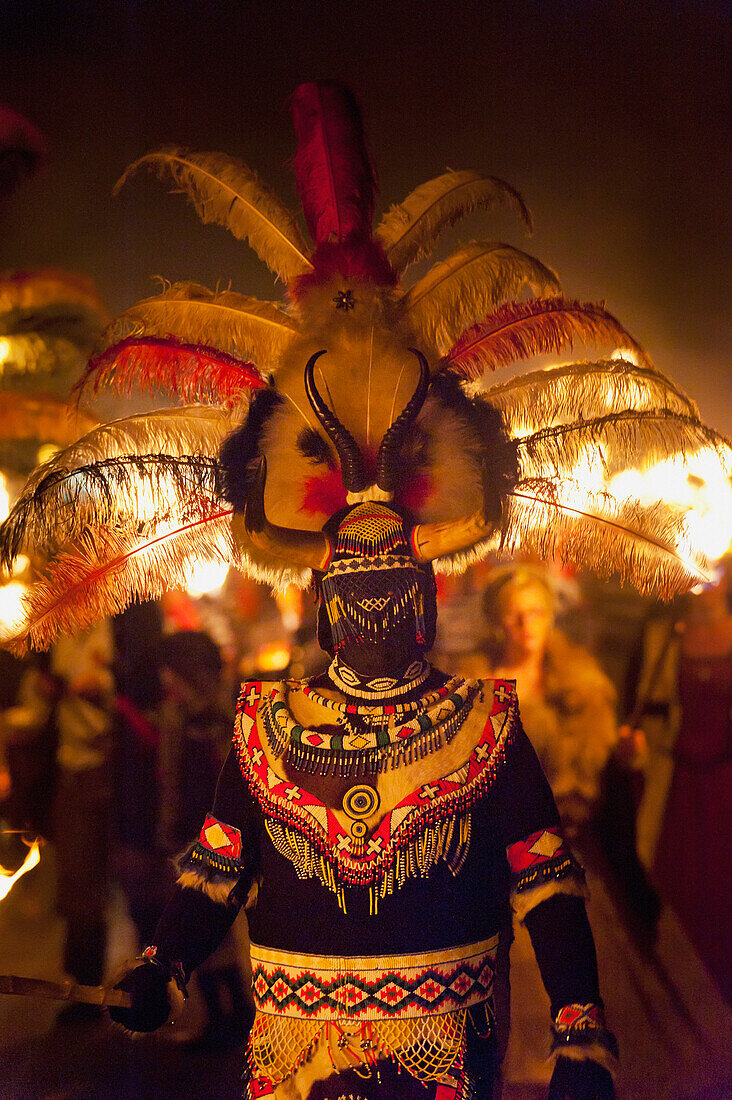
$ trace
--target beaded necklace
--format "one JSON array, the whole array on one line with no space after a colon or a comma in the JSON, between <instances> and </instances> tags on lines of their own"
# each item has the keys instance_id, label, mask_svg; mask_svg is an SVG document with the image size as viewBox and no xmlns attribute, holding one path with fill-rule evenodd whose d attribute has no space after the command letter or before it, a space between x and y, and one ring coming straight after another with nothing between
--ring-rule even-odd
<instances>
[{"instance_id":1,"label":"beaded necklace","mask_svg":"<svg viewBox=\"0 0 732 1100\"><path fill-rule=\"evenodd\" d=\"M336 655L329 668L328 674L332 682L349 696L375 701L405 695L420 686L428 677L432 669L428 662L420 659L413 662L405 672L402 680L393 677L379 676L368 679L360 675L347 665L341 663Z\"/></svg>"},{"instance_id":2,"label":"beaded necklace","mask_svg":"<svg viewBox=\"0 0 732 1100\"><path fill-rule=\"evenodd\" d=\"M442 686L411 702L382 707L364 706L334 700L320 694L305 681L287 681L289 691L299 691L314 702L334 712L335 722L342 729L337 733L323 733L305 728L296 722L285 701L283 684L278 685L261 703L259 711L269 741L276 755L308 774L345 776L377 773L413 762L449 743L460 729L470 713L479 685L477 681L454 677ZM360 725L354 725L352 718L360 719Z\"/></svg>"}]
</instances>

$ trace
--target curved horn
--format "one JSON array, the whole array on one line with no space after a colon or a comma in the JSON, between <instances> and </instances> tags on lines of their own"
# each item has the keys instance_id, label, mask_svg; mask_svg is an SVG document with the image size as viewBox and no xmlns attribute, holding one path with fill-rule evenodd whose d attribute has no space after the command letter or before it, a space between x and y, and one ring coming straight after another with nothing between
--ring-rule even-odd
<instances>
[{"instance_id":1,"label":"curved horn","mask_svg":"<svg viewBox=\"0 0 732 1100\"><path fill-rule=\"evenodd\" d=\"M415 557L418 561L427 562L467 549L490 536L496 528L496 524L486 520L482 509L467 517L463 517L458 520L438 523L428 523L417 525L413 528L411 537L412 549Z\"/></svg>"},{"instance_id":2,"label":"curved horn","mask_svg":"<svg viewBox=\"0 0 732 1100\"><path fill-rule=\"evenodd\" d=\"M244 511L232 516L232 533L237 547L246 552L253 548L279 559L292 567L309 568L323 571L327 568L332 550L330 542L323 533L280 527L268 522L264 507L264 491L266 479L266 459L262 456L252 484Z\"/></svg>"},{"instance_id":3,"label":"curved horn","mask_svg":"<svg viewBox=\"0 0 732 1100\"><path fill-rule=\"evenodd\" d=\"M429 369L426 358L416 348L407 349L418 358L420 365L420 376L415 391L399 416L391 425L383 437L378 453L376 471L376 483L381 490L392 494L396 483L396 460L407 432L416 418L424 403L429 385Z\"/></svg>"},{"instance_id":4,"label":"curved horn","mask_svg":"<svg viewBox=\"0 0 732 1100\"><path fill-rule=\"evenodd\" d=\"M337 451L341 466L343 483L347 493L360 493L367 487L368 481L359 447L351 433L341 423L335 414L324 402L315 385L313 376L315 363L326 351L321 350L310 357L305 368L304 380L307 397L320 423L331 439Z\"/></svg>"}]
</instances>

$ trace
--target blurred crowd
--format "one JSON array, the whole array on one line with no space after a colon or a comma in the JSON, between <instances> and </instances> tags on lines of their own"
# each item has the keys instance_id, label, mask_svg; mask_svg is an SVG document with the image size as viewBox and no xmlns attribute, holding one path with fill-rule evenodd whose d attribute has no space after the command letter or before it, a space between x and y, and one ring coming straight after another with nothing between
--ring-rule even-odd
<instances>
[{"instance_id":1,"label":"blurred crowd","mask_svg":"<svg viewBox=\"0 0 732 1100\"><path fill-rule=\"evenodd\" d=\"M465 577L440 579L440 629L433 657L436 665L472 677L506 677L517 681L523 723L551 783L567 833L609 905L615 940L619 922L628 941L652 951L662 905L669 904L724 998L732 999L732 960L727 925L730 837L722 809L731 797L730 708L732 701L732 630L726 569L720 569L717 583L664 607L614 586L523 564L475 566ZM242 679L310 675L321 670L325 659L315 642L315 614L307 596L292 590L274 599L262 587L230 577L221 589L205 595L173 592L159 603L134 605L118 617L21 662L3 653L0 735L0 865L18 866L27 837L43 836L53 845L57 874L56 905L66 924L64 968L77 982L96 985L106 976L110 885L121 890L140 945L148 943L174 878L173 857L199 832L230 742L234 702ZM241 1043L250 1017L240 943L234 937L198 972L196 1027L183 1029L182 1038L200 1043ZM514 1045L522 1046L522 1035L544 1025L542 993L529 948L519 937L511 950ZM95 1015L95 1006L77 1005L65 1009L60 1021ZM595 927L601 957L603 927Z\"/></svg>"}]
</instances>

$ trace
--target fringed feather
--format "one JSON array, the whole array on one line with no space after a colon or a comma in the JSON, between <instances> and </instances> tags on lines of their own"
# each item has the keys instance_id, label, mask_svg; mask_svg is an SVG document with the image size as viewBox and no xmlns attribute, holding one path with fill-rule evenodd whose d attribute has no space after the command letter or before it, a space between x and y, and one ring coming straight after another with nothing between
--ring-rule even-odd
<instances>
[{"instance_id":1,"label":"fringed feather","mask_svg":"<svg viewBox=\"0 0 732 1100\"><path fill-rule=\"evenodd\" d=\"M106 319L108 315L105 305L90 278L79 273L50 268L45 268L32 271L19 271L7 272L0 276L0 315L17 310L39 310L62 303L69 307L82 308L98 314L101 319ZM0 317L0 331L8 331L4 317Z\"/></svg>"},{"instance_id":2,"label":"fringed feather","mask_svg":"<svg viewBox=\"0 0 732 1100\"><path fill-rule=\"evenodd\" d=\"M195 153L176 147L167 147L146 155L128 167L114 188L116 194L130 177L142 166L149 168L162 180L169 180L186 194L204 223L221 225L230 230L237 239L246 240L273 272L286 281L311 269L305 242L294 218L269 187L264 184L252 170L224 154L214 153Z\"/></svg>"},{"instance_id":3,"label":"fringed feather","mask_svg":"<svg viewBox=\"0 0 732 1100\"><path fill-rule=\"evenodd\" d=\"M443 355L466 328L507 300L517 298L527 285L535 295L557 295L560 289L556 275L533 257L508 245L488 242L473 242L457 251L445 261L434 265L426 275L407 291L402 300L402 309L423 340Z\"/></svg>"},{"instance_id":4,"label":"fringed feather","mask_svg":"<svg viewBox=\"0 0 732 1100\"><path fill-rule=\"evenodd\" d=\"M698 411L694 403L669 379L651 367L640 367L624 360L612 359L593 363L583 362L534 371L493 386L478 397L501 411L506 428L513 437L524 437L556 424L602 417L615 410L632 410L645 413L657 408L698 418Z\"/></svg>"},{"instance_id":5,"label":"fringed feather","mask_svg":"<svg viewBox=\"0 0 732 1100\"><path fill-rule=\"evenodd\" d=\"M76 387L80 392L91 379L94 392L111 384L124 397L138 390L151 393L165 393L185 403L201 402L228 408L247 404L252 390L263 388L266 384L255 364L242 361L216 349L198 344L189 344L175 339L151 336L142 338L128 337L90 359L85 372Z\"/></svg>"},{"instance_id":6,"label":"fringed feather","mask_svg":"<svg viewBox=\"0 0 732 1100\"><path fill-rule=\"evenodd\" d=\"M219 350L239 360L255 363L265 371L297 335L295 322L274 304L229 291L213 293L201 286L191 283L179 283L169 287L162 293L139 302L124 312L108 327L95 351L95 359L100 357L128 338L140 339L150 337L173 338L187 344L202 345Z\"/></svg>"},{"instance_id":7,"label":"fringed feather","mask_svg":"<svg viewBox=\"0 0 732 1100\"><path fill-rule=\"evenodd\" d=\"M591 477L593 469L600 472L601 476L611 476L628 468L635 468L641 461L644 466L678 455L687 455L708 447L715 452L728 477L732 470L732 449L727 441L695 417L661 408L642 411L628 409L589 419L549 426L517 440L519 463L522 477L577 477L577 470L588 471Z\"/></svg>"},{"instance_id":8,"label":"fringed feather","mask_svg":"<svg viewBox=\"0 0 732 1100\"><path fill-rule=\"evenodd\" d=\"M30 489L25 489L0 528L0 559L7 567L21 551L31 553L41 549L46 556L56 547L80 538L90 529L109 527L119 534L134 535L151 524L185 516L189 510L199 511L206 500L210 509L223 506L218 497L219 468L216 458L186 455L140 454L110 458L65 470L57 466Z\"/></svg>"},{"instance_id":9,"label":"fringed feather","mask_svg":"<svg viewBox=\"0 0 732 1100\"><path fill-rule=\"evenodd\" d=\"M297 186L309 231L314 243L341 242L347 238L364 239L370 237L376 187L375 174L366 147L360 112L352 93L342 85L330 82L300 84L292 96L291 105L297 138L297 150L294 160Z\"/></svg>"},{"instance_id":10,"label":"fringed feather","mask_svg":"<svg viewBox=\"0 0 732 1100\"><path fill-rule=\"evenodd\" d=\"M46 374L54 372L66 372L79 367L81 360L81 351L77 344L66 338L41 336L35 333L0 336L0 376Z\"/></svg>"},{"instance_id":11,"label":"fringed feather","mask_svg":"<svg viewBox=\"0 0 732 1100\"><path fill-rule=\"evenodd\" d=\"M531 215L520 194L508 184L498 178L472 170L462 171L450 171L418 187L399 204L392 206L382 219L374 235L383 246L391 266L400 274L411 264L431 252L441 232L476 210L489 209L498 205L508 206L523 220L528 230L532 228Z\"/></svg>"},{"instance_id":12,"label":"fringed feather","mask_svg":"<svg viewBox=\"0 0 732 1100\"><path fill-rule=\"evenodd\" d=\"M200 456L215 458L223 440L237 425L237 416L201 406L163 410L134 416L97 426L55 455L47 462L36 468L27 480L16 507L26 498L30 497L48 477L63 477L68 473L93 463L110 459L137 455Z\"/></svg>"},{"instance_id":13,"label":"fringed feather","mask_svg":"<svg viewBox=\"0 0 732 1100\"><path fill-rule=\"evenodd\" d=\"M156 530L131 538L103 528L88 532L73 551L61 555L29 590L25 603L25 618L22 630L6 645L20 656L31 646L38 649L47 648L57 636L86 628L105 617L119 613L132 602L159 598L169 588L184 587L189 578L191 565L199 561L221 561L236 565L237 560L231 537L230 508L211 510L206 507L201 514L177 524L163 523Z\"/></svg>"},{"instance_id":14,"label":"fringed feather","mask_svg":"<svg viewBox=\"0 0 732 1100\"><path fill-rule=\"evenodd\" d=\"M0 437L6 440L35 439L65 447L81 433L90 431L97 423L95 419L85 412L69 405L63 398L50 394L26 394L13 391L0 391Z\"/></svg>"},{"instance_id":15,"label":"fringed feather","mask_svg":"<svg viewBox=\"0 0 732 1100\"><path fill-rule=\"evenodd\" d=\"M586 343L605 342L623 350L630 349L642 365L650 365L643 351L612 314L605 310L603 305L554 298L521 302L511 302L466 331L444 357L444 367L466 380L476 381L486 369L493 370L518 360L538 355L572 348L576 339Z\"/></svg>"},{"instance_id":16,"label":"fringed feather","mask_svg":"<svg viewBox=\"0 0 732 1100\"><path fill-rule=\"evenodd\" d=\"M666 599L709 579L709 563L701 553L692 551L683 511L661 502L646 507L633 500L617 500L608 493L588 491L575 482L552 479L527 479L519 483L508 499L501 527L499 552L508 555L534 554L547 561L560 560L565 564L595 572L602 576L617 575L623 581L630 581L640 592Z\"/></svg>"}]
</instances>

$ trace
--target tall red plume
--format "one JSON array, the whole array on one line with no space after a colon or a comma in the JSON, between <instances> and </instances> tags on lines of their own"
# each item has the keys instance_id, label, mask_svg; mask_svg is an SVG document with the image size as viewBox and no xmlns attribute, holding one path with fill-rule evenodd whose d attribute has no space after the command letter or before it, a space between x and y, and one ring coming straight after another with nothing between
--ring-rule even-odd
<instances>
[{"instance_id":1,"label":"tall red plume","mask_svg":"<svg viewBox=\"0 0 732 1100\"><path fill-rule=\"evenodd\" d=\"M376 188L375 174L367 151L359 107L349 89L333 81L301 84L292 95L291 104L297 140L297 150L294 160L296 182L310 234L316 246L328 242L341 242L348 238L366 240L370 238Z\"/></svg>"},{"instance_id":2,"label":"tall red plume","mask_svg":"<svg viewBox=\"0 0 732 1100\"><path fill-rule=\"evenodd\" d=\"M46 155L45 141L40 131L26 119L0 103L0 196L10 194L16 187L23 175L31 175L45 159Z\"/></svg>"}]
</instances>

